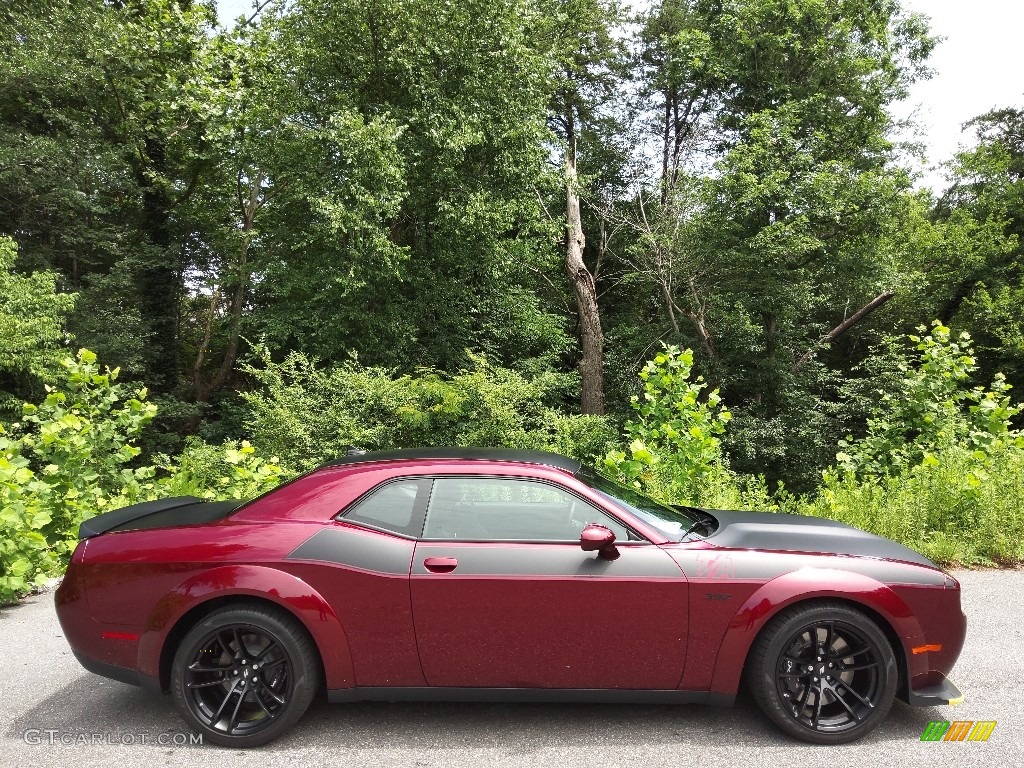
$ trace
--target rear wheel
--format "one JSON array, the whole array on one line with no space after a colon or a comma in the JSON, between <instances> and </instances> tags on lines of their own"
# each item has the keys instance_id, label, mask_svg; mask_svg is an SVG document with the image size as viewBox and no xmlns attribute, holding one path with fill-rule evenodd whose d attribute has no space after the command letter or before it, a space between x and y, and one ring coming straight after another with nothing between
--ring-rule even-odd
<instances>
[{"instance_id":1,"label":"rear wheel","mask_svg":"<svg viewBox=\"0 0 1024 768\"><path fill-rule=\"evenodd\" d=\"M293 617L275 608L248 606L220 608L204 618L185 635L176 653L172 669L172 692L179 709L191 727L211 742L225 746L248 747L264 744L279 736L296 722L308 707L317 690L319 665L315 648L303 629Z\"/></svg>"},{"instance_id":2,"label":"rear wheel","mask_svg":"<svg viewBox=\"0 0 1024 768\"><path fill-rule=\"evenodd\" d=\"M767 716L787 733L806 741L825 744L846 743L860 738L873 729L884 719L893 702L898 680L898 670L892 649L886 637L873 621L855 609L836 603L793 607L771 620L759 636L752 651L750 685L753 696Z\"/></svg>"}]
</instances>

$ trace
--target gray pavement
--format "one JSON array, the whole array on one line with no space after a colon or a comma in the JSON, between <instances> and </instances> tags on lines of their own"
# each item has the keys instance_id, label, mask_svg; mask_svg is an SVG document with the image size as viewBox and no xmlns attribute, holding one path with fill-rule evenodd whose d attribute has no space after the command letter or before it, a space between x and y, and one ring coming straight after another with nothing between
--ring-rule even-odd
<instances>
[{"instance_id":1,"label":"gray pavement","mask_svg":"<svg viewBox=\"0 0 1024 768\"><path fill-rule=\"evenodd\" d=\"M860 742L842 747L820 747L796 742L776 732L745 695L730 709L695 706L437 704L315 704L295 728L281 739L254 752L174 743L189 740L188 732L169 697L154 697L138 689L84 672L71 654L56 619L51 594L38 595L0 613L0 766L218 766L287 765L296 768L319 766L543 766L547 767L750 766L974 766L1024 766L1024 663L1024 571L955 572L962 584L969 623L967 643L952 677L967 696L960 707L913 709L897 701L886 723ZM989 742L922 743L919 736L930 720L997 720Z\"/></svg>"}]
</instances>

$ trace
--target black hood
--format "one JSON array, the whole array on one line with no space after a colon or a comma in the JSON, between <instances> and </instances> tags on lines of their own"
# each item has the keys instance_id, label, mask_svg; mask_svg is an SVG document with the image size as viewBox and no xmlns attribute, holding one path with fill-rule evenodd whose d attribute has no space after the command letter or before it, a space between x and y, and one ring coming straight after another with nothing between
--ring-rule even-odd
<instances>
[{"instance_id":1,"label":"black hood","mask_svg":"<svg viewBox=\"0 0 1024 768\"><path fill-rule=\"evenodd\" d=\"M703 510L714 517L718 524L717 529L707 537L708 543L727 548L852 555L897 560L938 568L932 561L915 551L896 542L829 519L809 516L755 512L716 510Z\"/></svg>"}]
</instances>

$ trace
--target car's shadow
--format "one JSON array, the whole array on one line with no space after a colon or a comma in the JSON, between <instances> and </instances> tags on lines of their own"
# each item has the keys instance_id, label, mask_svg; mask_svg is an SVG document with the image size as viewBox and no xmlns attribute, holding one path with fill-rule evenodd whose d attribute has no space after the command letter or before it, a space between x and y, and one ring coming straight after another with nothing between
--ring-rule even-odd
<instances>
[{"instance_id":1,"label":"car's shadow","mask_svg":"<svg viewBox=\"0 0 1024 768\"><path fill-rule=\"evenodd\" d=\"M784 745L795 748L816 749L786 737L767 721L750 698L741 694L733 708L687 705L409 703L372 702L332 705L318 700L292 730L263 750L296 750L304 747L362 749L378 747L425 749L494 749L518 753L550 749L673 745L679 747L719 744L751 748ZM6 735L21 739L30 728L43 736L48 729L71 734L109 734L103 738L156 746L159 735L189 733L169 696L157 697L143 690L83 673L68 681L62 688L13 720ZM897 701L885 722L865 738L866 743L917 740L930 720L942 719L939 710L911 708Z\"/></svg>"}]
</instances>

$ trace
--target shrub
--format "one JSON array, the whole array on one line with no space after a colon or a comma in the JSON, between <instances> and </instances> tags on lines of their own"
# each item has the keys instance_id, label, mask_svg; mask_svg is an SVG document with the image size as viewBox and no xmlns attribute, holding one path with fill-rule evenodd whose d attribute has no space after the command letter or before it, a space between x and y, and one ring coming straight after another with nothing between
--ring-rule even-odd
<instances>
[{"instance_id":1,"label":"shrub","mask_svg":"<svg viewBox=\"0 0 1024 768\"><path fill-rule=\"evenodd\" d=\"M706 385L701 377L691 382L693 358L692 350L667 346L638 373L644 387L642 395L630 397L636 418L626 423L624 430L626 449L609 451L599 465L601 470L622 482L628 483L663 501L707 506L723 502L739 506L746 495L729 470L722 452L720 440L731 417L716 390L705 394Z\"/></svg>"},{"instance_id":2,"label":"shrub","mask_svg":"<svg viewBox=\"0 0 1024 768\"><path fill-rule=\"evenodd\" d=\"M258 455L249 441L227 441L219 446L213 446L195 438L190 438L177 462L166 463L161 469L165 472L155 484L152 495L156 497L190 495L208 499L251 499L275 487L295 473L280 466L277 457L266 459Z\"/></svg>"},{"instance_id":3,"label":"shrub","mask_svg":"<svg viewBox=\"0 0 1024 768\"><path fill-rule=\"evenodd\" d=\"M57 553L51 550L43 530L50 525L52 518L47 508L48 486L36 478L25 459L12 450L12 441L7 438L0 426L0 605L10 601L30 588L42 584L59 565Z\"/></svg>"},{"instance_id":4,"label":"shrub","mask_svg":"<svg viewBox=\"0 0 1024 768\"><path fill-rule=\"evenodd\" d=\"M5 473L5 482L0 486L4 548L0 553L0 600L6 600L49 574L57 564L63 563L74 546L78 525L91 515L144 498L144 486L153 476L153 468L128 466L140 451L132 442L156 413L155 407L145 402L145 388L130 393L116 383L118 369L101 371L92 352L82 349L75 358L62 359L63 376L60 386L48 387L45 400L39 405L24 404L21 422L12 425L12 432L0 435L0 467Z\"/></svg>"},{"instance_id":5,"label":"shrub","mask_svg":"<svg viewBox=\"0 0 1024 768\"><path fill-rule=\"evenodd\" d=\"M1011 403L1008 393L1011 388L1001 373L996 375L988 390L978 387L968 388L969 377L976 367L970 336L965 332L953 341L949 328L934 320L931 335L909 336L919 353L915 364L908 360L902 361L903 380L894 392L882 392L879 408L869 420L865 437L855 444L850 437L840 443L841 451L836 455L840 468L861 478L897 475L916 465L934 462L937 455L954 447L966 447L978 465L983 465L991 454L1012 442L1021 443L1021 435L1010 427L1011 419L1023 409Z\"/></svg>"},{"instance_id":6,"label":"shrub","mask_svg":"<svg viewBox=\"0 0 1024 768\"><path fill-rule=\"evenodd\" d=\"M398 375L385 369L364 367L354 362L323 370L302 353L292 353L281 363L273 363L264 351L260 366L245 367L263 388L243 395L251 409L248 425L254 443L262 451L280 456L287 465L306 469L344 454L350 445L370 450L432 446L496 446L555 451L586 460L605 451L614 437L609 422L602 417L570 415L559 410L556 405L566 387L565 375L546 373L529 377L509 369L493 366L483 356L470 356L470 366L451 376L427 369L412 375Z\"/></svg>"},{"instance_id":7,"label":"shrub","mask_svg":"<svg viewBox=\"0 0 1024 768\"><path fill-rule=\"evenodd\" d=\"M7 430L0 426L0 604L8 602L62 570L76 543L79 524L95 514L137 502L172 495L190 494L208 498L249 498L270 489L289 474L274 461L260 458L249 443L226 443L218 448L191 441L179 462L164 458L160 465L138 465L139 449L134 443L157 412L144 387L131 392L117 382L118 369L100 371L95 354L83 348L76 357L62 360L63 375L39 405L24 404L22 419Z\"/></svg>"},{"instance_id":8,"label":"shrub","mask_svg":"<svg viewBox=\"0 0 1024 768\"><path fill-rule=\"evenodd\" d=\"M901 542L944 564L1011 564L1024 558L1024 435L1011 427L1011 419L1023 409L1010 401L1008 385L999 373L988 389L969 388L968 379L976 367L969 334L963 333L954 341L948 328L935 320L931 334L909 336L918 351L917 360L902 362L903 381L891 392L882 393L880 408L868 422L867 434L860 442L842 441L836 466L825 471L817 494L795 505L800 512L837 519Z\"/></svg>"}]
</instances>

